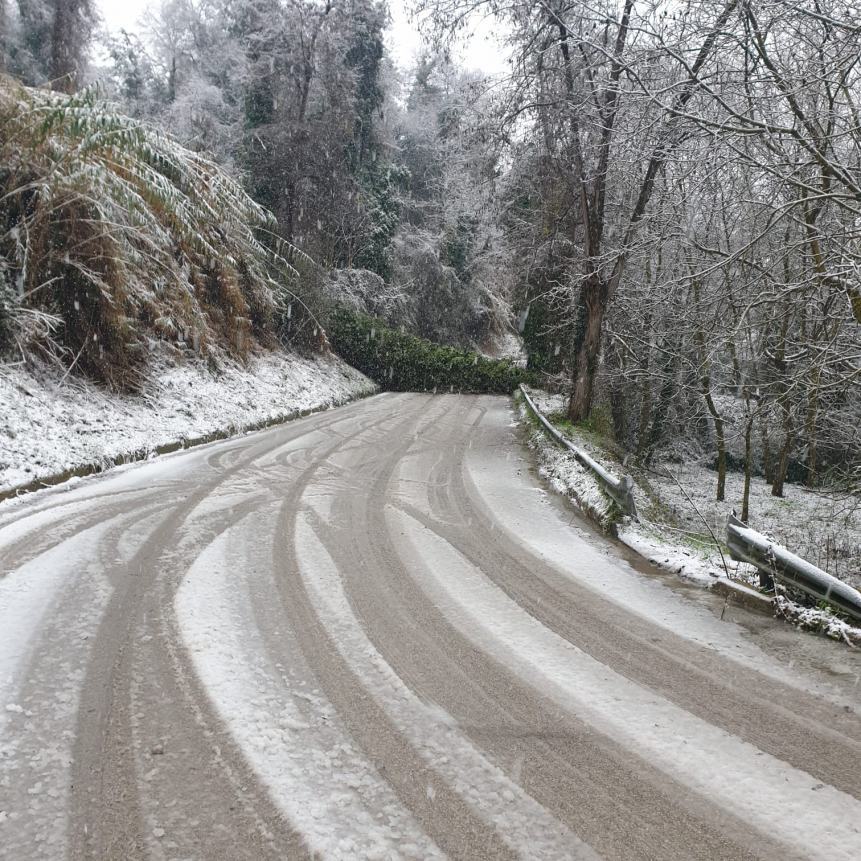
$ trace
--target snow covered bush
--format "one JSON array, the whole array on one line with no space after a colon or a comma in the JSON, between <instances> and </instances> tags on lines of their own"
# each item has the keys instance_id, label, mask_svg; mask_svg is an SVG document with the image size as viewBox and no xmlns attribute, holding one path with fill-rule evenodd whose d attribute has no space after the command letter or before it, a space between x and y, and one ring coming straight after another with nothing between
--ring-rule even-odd
<instances>
[{"instance_id":1,"label":"snow covered bush","mask_svg":"<svg viewBox=\"0 0 861 861\"><path fill-rule=\"evenodd\" d=\"M383 319L390 325L406 324L411 317L406 293L396 286L386 283L382 277L375 272L365 269L335 269L327 273L324 288L327 299L337 306L342 306L354 311Z\"/></svg>"},{"instance_id":2,"label":"snow covered bush","mask_svg":"<svg viewBox=\"0 0 861 861\"><path fill-rule=\"evenodd\" d=\"M285 284L297 274L289 262L297 253L274 238L274 218L206 157L183 147L165 133L114 111L91 91L70 96L24 87L9 77L0 78L0 284L7 285L0 297L0 347L26 354L35 349L117 389L135 389L150 348L158 339L202 354L223 353L243 357L254 343L275 341L279 309L290 297Z\"/></svg>"},{"instance_id":3,"label":"snow covered bush","mask_svg":"<svg viewBox=\"0 0 861 861\"><path fill-rule=\"evenodd\" d=\"M508 360L488 359L476 353L434 343L388 327L380 320L342 308L332 314L327 331L335 349L344 359L386 389L398 391L447 391L510 394L520 382L530 382L531 375Z\"/></svg>"}]
</instances>

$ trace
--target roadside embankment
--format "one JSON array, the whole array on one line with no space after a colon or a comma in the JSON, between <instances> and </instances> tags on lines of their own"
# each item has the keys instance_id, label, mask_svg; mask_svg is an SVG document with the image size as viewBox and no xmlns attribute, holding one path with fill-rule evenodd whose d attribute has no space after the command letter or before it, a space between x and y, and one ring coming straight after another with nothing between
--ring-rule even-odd
<instances>
[{"instance_id":1,"label":"roadside embankment","mask_svg":"<svg viewBox=\"0 0 861 861\"><path fill-rule=\"evenodd\" d=\"M0 366L0 499L121 464L283 422L309 412L334 406L377 392L377 387L359 372L335 357L304 358L290 353L268 352L253 358L245 365L226 363L216 369L201 361L156 365L139 395L116 394L77 377L62 377L48 367Z\"/></svg>"}]
</instances>

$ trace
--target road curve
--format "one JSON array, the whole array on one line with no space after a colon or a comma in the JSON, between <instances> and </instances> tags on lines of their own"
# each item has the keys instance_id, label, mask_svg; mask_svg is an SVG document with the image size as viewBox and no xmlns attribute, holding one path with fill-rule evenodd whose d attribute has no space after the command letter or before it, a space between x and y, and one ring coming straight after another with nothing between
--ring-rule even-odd
<instances>
[{"instance_id":1,"label":"road curve","mask_svg":"<svg viewBox=\"0 0 861 861\"><path fill-rule=\"evenodd\" d=\"M539 485L520 442L509 403L504 398L386 394L270 430L178 454L0 508L0 857L14 859L526 858L541 859L856 859L861 856L861 663L858 654L722 607L716 599L635 567Z\"/></svg>"}]
</instances>

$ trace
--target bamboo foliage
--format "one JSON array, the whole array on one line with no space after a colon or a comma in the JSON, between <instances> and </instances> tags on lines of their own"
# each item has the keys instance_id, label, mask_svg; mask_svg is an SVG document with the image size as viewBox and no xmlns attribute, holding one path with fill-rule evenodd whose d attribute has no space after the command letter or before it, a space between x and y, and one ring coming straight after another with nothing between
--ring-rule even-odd
<instances>
[{"instance_id":1,"label":"bamboo foliage","mask_svg":"<svg viewBox=\"0 0 861 861\"><path fill-rule=\"evenodd\" d=\"M241 357L255 344L275 340L280 307L293 298L287 285L296 280L296 250L276 239L274 218L206 156L187 150L165 133L114 111L91 90L69 96L23 86L8 77L0 77L0 340L26 354L35 348L117 388L133 388L150 347L156 339L203 353L226 351Z\"/></svg>"}]
</instances>

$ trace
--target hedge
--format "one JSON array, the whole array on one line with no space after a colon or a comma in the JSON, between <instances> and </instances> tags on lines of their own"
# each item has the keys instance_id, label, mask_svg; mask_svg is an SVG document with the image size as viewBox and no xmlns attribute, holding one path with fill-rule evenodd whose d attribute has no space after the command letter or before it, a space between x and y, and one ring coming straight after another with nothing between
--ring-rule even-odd
<instances>
[{"instance_id":1,"label":"hedge","mask_svg":"<svg viewBox=\"0 0 861 861\"><path fill-rule=\"evenodd\" d=\"M385 389L396 391L443 391L479 393L510 394L521 382L532 383L532 374L506 360L488 359L477 353L437 344L391 328L377 319L342 308L335 311L330 318L326 332L336 352L346 361L361 371Z\"/></svg>"}]
</instances>

